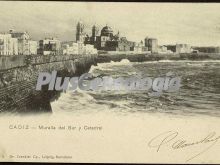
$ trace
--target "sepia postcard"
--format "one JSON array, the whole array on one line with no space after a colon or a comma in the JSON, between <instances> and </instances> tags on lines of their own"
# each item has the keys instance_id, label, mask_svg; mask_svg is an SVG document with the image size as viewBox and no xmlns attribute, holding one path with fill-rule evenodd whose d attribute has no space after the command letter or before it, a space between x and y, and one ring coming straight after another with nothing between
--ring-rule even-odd
<instances>
[{"instance_id":1,"label":"sepia postcard","mask_svg":"<svg viewBox=\"0 0 220 165\"><path fill-rule=\"evenodd\" d=\"M216 164L220 163L220 12L220 3L181 3L105 2L31 1L0 1L0 9L0 151L0 162L46 162L101 163L179 163L184 164L205 163Z\"/></svg>"}]
</instances>

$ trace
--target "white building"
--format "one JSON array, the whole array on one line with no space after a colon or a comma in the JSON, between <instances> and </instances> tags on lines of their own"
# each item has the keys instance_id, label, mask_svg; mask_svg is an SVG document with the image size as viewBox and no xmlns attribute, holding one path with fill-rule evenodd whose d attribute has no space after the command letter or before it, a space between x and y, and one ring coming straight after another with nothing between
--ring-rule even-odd
<instances>
[{"instance_id":1,"label":"white building","mask_svg":"<svg viewBox=\"0 0 220 165\"><path fill-rule=\"evenodd\" d=\"M135 41L134 46L134 51L135 53L139 53L143 52L143 45L144 47L142 40L140 43L136 43Z\"/></svg>"},{"instance_id":2,"label":"white building","mask_svg":"<svg viewBox=\"0 0 220 165\"><path fill-rule=\"evenodd\" d=\"M0 36L0 55L18 55L18 40L14 38L12 38L11 34L5 33L1 33Z\"/></svg>"},{"instance_id":3,"label":"white building","mask_svg":"<svg viewBox=\"0 0 220 165\"><path fill-rule=\"evenodd\" d=\"M39 42L30 40L28 41L29 45L29 55L36 55L37 53L38 43Z\"/></svg>"},{"instance_id":4,"label":"white building","mask_svg":"<svg viewBox=\"0 0 220 165\"><path fill-rule=\"evenodd\" d=\"M12 38L16 38L18 41L18 54L21 55L32 55L37 54L37 41L35 41L31 40L29 34L26 32L15 32L12 30L10 30L9 33L11 34Z\"/></svg>"},{"instance_id":5,"label":"white building","mask_svg":"<svg viewBox=\"0 0 220 165\"><path fill-rule=\"evenodd\" d=\"M84 53L87 54L97 54L97 49L94 48L94 45L92 45L86 44L84 47Z\"/></svg>"},{"instance_id":6,"label":"white building","mask_svg":"<svg viewBox=\"0 0 220 165\"><path fill-rule=\"evenodd\" d=\"M97 49L94 48L94 45L86 44L86 45L79 41L77 42L73 42L74 41L70 42L64 43L62 45L62 51L63 55L68 55L73 54L80 55L93 54L97 54Z\"/></svg>"},{"instance_id":7,"label":"white building","mask_svg":"<svg viewBox=\"0 0 220 165\"><path fill-rule=\"evenodd\" d=\"M158 53L163 54L171 53L167 50L167 47L163 45L162 46L158 46Z\"/></svg>"},{"instance_id":8,"label":"white building","mask_svg":"<svg viewBox=\"0 0 220 165\"><path fill-rule=\"evenodd\" d=\"M11 38L10 41L11 43L10 44L11 48L10 46L11 52L11 54L14 55L18 55L18 40L15 38Z\"/></svg>"},{"instance_id":9,"label":"white building","mask_svg":"<svg viewBox=\"0 0 220 165\"><path fill-rule=\"evenodd\" d=\"M21 55L28 55L29 53L29 46L28 41L30 38L29 34L26 32L15 32L12 30L10 30L9 33L11 34L12 38L16 38L18 41L18 54Z\"/></svg>"},{"instance_id":10,"label":"white building","mask_svg":"<svg viewBox=\"0 0 220 165\"><path fill-rule=\"evenodd\" d=\"M79 41L77 41L78 47L78 54L85 54L84 45L84 43Z\"/></svg>"},{"instance_id":11,"label":"white building","mask_svg":"<svg viewBox=\"0 0 220 165\"><path fill-rule=\"evenodd\" d=\"M63 43L62 46L62 53L63 55L78 54L78 43L72 42L68 42L70 43Z\"/></svg>"},{"instance_id":12,"label":"white building","mask_svg":"<svg viewBox=\"0 0 220 165\"><path fill-rule=\"evenodd\" d=\"M191 53L192 52L191 47L189 44L176 44L176 53Z\"/></svg>"}]
</instances>

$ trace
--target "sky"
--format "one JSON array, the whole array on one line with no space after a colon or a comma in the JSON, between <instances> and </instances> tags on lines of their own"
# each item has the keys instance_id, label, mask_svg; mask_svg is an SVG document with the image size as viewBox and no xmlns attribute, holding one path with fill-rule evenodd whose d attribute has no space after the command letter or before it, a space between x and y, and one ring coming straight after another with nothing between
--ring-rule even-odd
<instances>
[{"instance_id":1,"label":"sky","mask_svg":"<svg viewBox=\"0 0 220 165\"><path fill-rule=\"evenodd\" d=\"M75 40L76 25L78 21L82 20L86 27L85 31L91 35L91 31L92 25L96 24L100 29L106 25L111 26L115 34L119 31L121 36L126 36L128 40L139 42L148 36L149 37L157 38L160 45L167 44L185 43L190 44L193 46L220 46L220 4L214 3L206 4L208 3L131 3L107 2L104 3L98 2L49 2L45 1L37 2L27 2L29 1L18 2L0 1L0 32L6 32L10 29L17 31L26 31L30 34L32 39L39 40L48 37L57 37L63 41L70 41Z\"/></svg>"}]
</instances>

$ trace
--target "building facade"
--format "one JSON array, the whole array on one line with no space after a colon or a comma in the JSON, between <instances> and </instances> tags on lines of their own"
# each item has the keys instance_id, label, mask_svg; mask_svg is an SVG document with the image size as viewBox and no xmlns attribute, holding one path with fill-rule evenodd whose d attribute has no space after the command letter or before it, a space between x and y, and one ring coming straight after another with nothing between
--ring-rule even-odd
<instances>
[{"instance_id":1,"label":"building facade","mask_svg":"<svg viewBox=\"0 0 220 165\"><path fill-rule=\"evenodd\" d=\"M191 47L189 44L176 44L176 53L191 53L192 52Z\"/></svg>"},{"instance_id":2,"label":"building facade","mask_svg":"<svg viewBox=\"0 0 220 165\"><path fill-rule=\"evenodd\" d=\"M166 46L162 45L160 46L158 46L158 53L162 54L169 53L169 51L168 51Z\"/></svg>"},{"instance_id":3,"label":"building facade","mask_svg":"<svg viewBox=\"0 0 220 165\"><path fill-rule=\"evenodd\" d=\"M10 30L9 33L11 34L12 38L16 38L18 42L18 54L21 55L32 55L37 54L37 45L38 47L37 41L35 41L31 40L29 34L26 32L16 32L12 30Z\"/></svg>"},{"instance_id":4,"label":"building facade","mask_svg":"<svg viewBox=\"0 0 220 165\"><path fill-rule=\"evenodd\" d=\"M91 54L97 54L97 49L94 48L94 45L86 44L85 44L81 42L76 42L70 41L72 42L62 43L62 54L64 55L68 55L72 54L81 55L86 54L84 55Z\"/></svg>"},{"instance_id":5,"label":"building facade","mask_svg":"<svg viewBox=\"0 0 220 165\"><path fill-rule=\"evenodd\" d=\"M1 33L0 36L0 55L18 55L18 40L16 38L12 38L11 34L5 33Z\"/></svg>"},{"instance_id":6,"label":"building facade","mask_svg":"<svg viewBox=\"0 0 220 165\"><path fill-rule=\"evenodd\" d=\"M18 42L18 54L21 55L28 55L29 53L29 45L28 41L30 38L29 34L26 32L15 32L12 30L10 30L9 33L11 34L12 38L17 38Z\"/></svg>"},{"instance_id":7,"label":"building facade","mask_svg":"<svg viewBox=\"0 0 220 165\"><path fill-rule=\"evenodd\" d=\"M188 44L177 44L175 45L166 45L168 51L175 53L191 53L192 51L192 49L190 45Z\"/></svg>"},{"instance_id":8,"label":"building facade","mask_svg":"<svg viewBox=\"0 0 220 165\"><path fill-rule=\"evenodd\" d=\"M28 45L29 49L29 53L27 54L32 55L36 55L37 53L38 46L38 42L36 41L30 40L28 41L29 47Z\"/></svg>"},{"instance_id":9,"label":"building facade","mask_svg":"<svg viewBox=\"0 0 220 165\"><path fill-rule=\"evenodd\" d=\"M78 49L78 43L72 41L70 42L65 42L61 44L62 53L63 55L78 54L79 50L78 52L79 47Z\"/></svg>"},{"instance_id":10,"label":"building facade","mask_svg":"<svg viewBox=\"0 0 220 165\"><path fill-rule=\"evenodd\" d=\"M148 48L146 49L152 53L157 53L158 51L158 40L155 38L150 38L146 37L145 40L145 47Z\"/></svg>"},{"instance_id":11,"label":"building facade","mask_svg":"<svg viewBox=\"0 0 220 165\"><path fill-rule=\"evenodd\" d=\"M176 51L176 45L164 45L167 47L167 51L169 51L173 53L177 52Z\"/></svg>"},{"instance_id":12,"label":"building facade","mask_svg":"<svg viewBox=\"0 0 220 165\"><path fill-rule=\"evenodd\" d=\"M196 50L199 52L204 53L220 53L220 47L194 47L191 49Z\"/></svg>"},{"instance_id":13,"label":"building facade","mask_svg":"<svg viewBox=\"0 0 220 165\"><path fill-rule=\"evenodd\" d=\"M134 52L138 53L145 52L146 52L143 42L142 40L140 43L134 43Z\"/></svg>"},{"instance_id":14,"label":"building facade","mask_svg":"<svg viewBox=\"0 0 220 165\"><path fill-rule=\"evenodd\" d=\"M61 50L61 44L59 40L55 38L47 38L43 40L40 40L39 43L39 49L37 51L38 54L45 55L58 55L62 53Z\"/></svg>"}]
</instances>

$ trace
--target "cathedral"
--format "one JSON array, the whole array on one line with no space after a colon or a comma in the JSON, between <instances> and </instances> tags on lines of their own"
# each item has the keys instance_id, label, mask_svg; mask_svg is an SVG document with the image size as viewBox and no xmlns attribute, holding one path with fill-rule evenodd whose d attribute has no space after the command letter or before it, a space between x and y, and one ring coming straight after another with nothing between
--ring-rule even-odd
<instances>
[{"instance_id":1,"label":"cathedral","mask_svg":"<svg viewBox=\"0 0 220 165\"><path fill-rule=\"evenodd\" d=\"M102 28L100 36L99 34L99 30L97 26L95 24L92 28L92 35L90 36L84 33L84 26L81 21L77 24L76 41L82 42L85 44L89 44L94 45L94 46L97 50L110 51L134 51L135 43L127 40L126 37L120 37L119 31L115 36L111 27L106 25L106 26Z\"/></svg>"}]
</instances>

